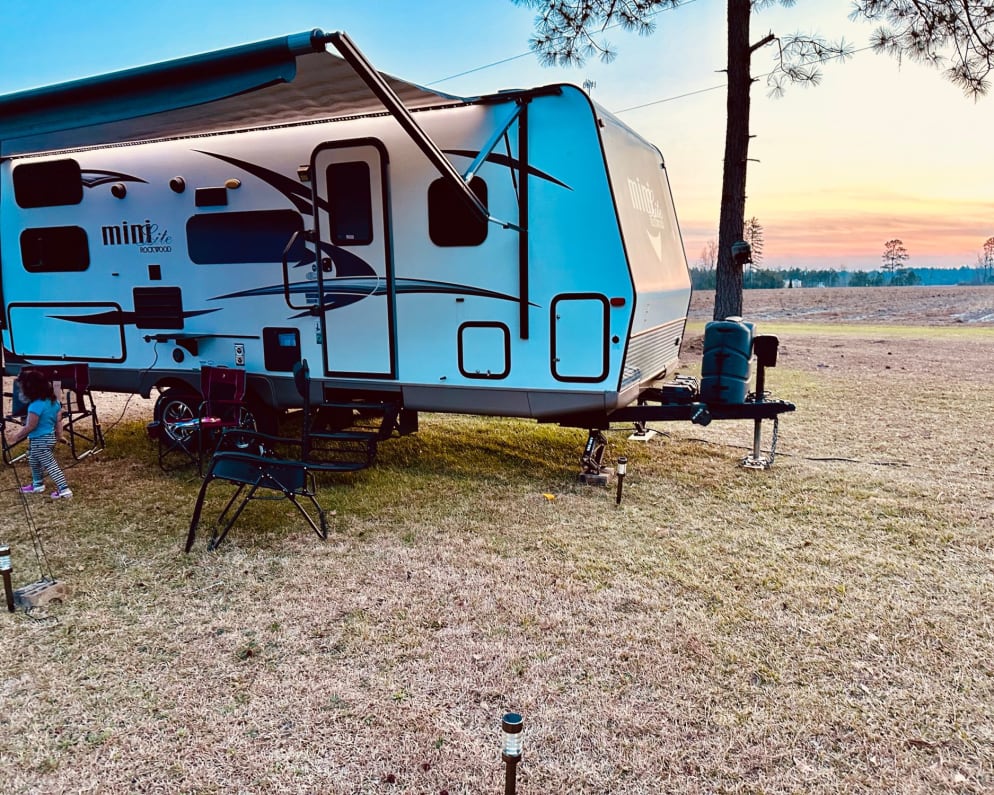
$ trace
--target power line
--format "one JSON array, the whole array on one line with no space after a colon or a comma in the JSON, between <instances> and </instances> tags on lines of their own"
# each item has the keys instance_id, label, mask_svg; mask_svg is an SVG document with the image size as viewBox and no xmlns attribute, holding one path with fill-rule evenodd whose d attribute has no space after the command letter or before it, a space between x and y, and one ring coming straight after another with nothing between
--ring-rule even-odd
<instances>
[{"instance_id":1,"label":"power line","mask_svg":"<svg viewBox=\"0 0 994 795\"><path fill-rule=\"evenodd\" d=\"M679 94L650 101L618 110L612 112L616 115L717 90L728 87L726 82L714 86L693 90ZM532 50L442 78L425 84L431 86L477 72L486 70L533 54ZM850 57L867 50L872 49L872 44L843 55L837 54L832 54L811 62L815 64L845 57ZM687 0L682 3L657 10L654 14L683 7L698 0ZM603 28L605 31L621 26L620 22ZM768 77L773 71L755 76L758 79Z\"/></svg>"},{"instance_id":2,"label":"power line","mask_svg":"<svg viewBox=\"0 0 994 795\"><path fill-rule=\"evenodd\" d=\"M428 87L460 77L507 63L534 54L532 50L516 55L439 79L423 84ZM654 16L664 11L674 10L692 4L698 0L685 0L683 2L654 11L650 16ZM605 26L601 32L609 30L622 26L622 22L618 22L611 25Z\"/></svg>"},{"instance_id":3,"label":"power line","mask_svg":"<svg viewBox=\"0 0 994 795\"><path fill-rule=\"evenodd\" d=\"M651 101L612 112L619 114L695 95L727 87L727 82L718 85L656 100ZM811 62L812 64L823 63L835 59L840 59L853 56L867 50L872 49L872 44L845 54L832 54ZM755 76L759 79L767 77L774 73L771 71Z\"/></svg>"}]
</instances>

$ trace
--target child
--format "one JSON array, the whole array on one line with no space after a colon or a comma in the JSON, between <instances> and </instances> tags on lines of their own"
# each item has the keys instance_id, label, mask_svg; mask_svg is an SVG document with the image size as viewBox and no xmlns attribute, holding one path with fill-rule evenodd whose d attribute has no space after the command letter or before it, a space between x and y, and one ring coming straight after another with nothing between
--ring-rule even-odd
<instances>
[{"instance_id":1,"label":"child","mask_svg":"<svg viewBox=\"0 0 994 795\"><path fill-rule=\"evenodd\" d=\"M21 487L23 493L44 492L44 472L48 473L57 488L51 495L52 499L71 498L73 494L53 452L56 442L62 439L62 414L61 405L54 392L52 385L39 370L27 369L22 371L16 382L16 389L20 390L24 402L28 403L25 425L8 437L8 444L12 446L26 438L30 441L28 457L33 479L32 484Z\"/></svg>"}]
</instances>

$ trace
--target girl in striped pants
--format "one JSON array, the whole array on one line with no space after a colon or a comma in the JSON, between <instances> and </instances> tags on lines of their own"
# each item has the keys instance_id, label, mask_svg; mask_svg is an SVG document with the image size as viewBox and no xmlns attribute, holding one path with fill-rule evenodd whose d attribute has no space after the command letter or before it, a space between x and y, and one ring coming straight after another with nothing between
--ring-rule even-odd
<instances>
[{"instance_id":1,"label":"girl in striped pants","mask_svg":"<svg viewBox=\"0 0 994 795\"><path fill-rule=\"evenodd\" d=\"M25 424L8 437L8 444L13 445L26 438L30 441L28 458L32 474L32 484L21 487L22 493L44 492L44 476L46 472L55 484L56 491L51 494L52 499L70 498L73 494L54 455L55 444L62 439L61 405L54 392L52 385L40 370L26 369L20 373L15 388L19 389L24 401L28 404Z\"/></svg>"}]
</instances>

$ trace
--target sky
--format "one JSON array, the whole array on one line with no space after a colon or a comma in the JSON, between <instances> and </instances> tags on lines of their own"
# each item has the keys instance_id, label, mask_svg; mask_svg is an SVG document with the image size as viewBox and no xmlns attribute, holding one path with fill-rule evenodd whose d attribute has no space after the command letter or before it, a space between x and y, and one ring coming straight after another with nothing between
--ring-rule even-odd
<instances>
[{"instance_id":1,"label":"sky","mask_svg":"<svg viewBox=\"0 0 994 795\"><path fill-rule=\"evenodd\" d=\"M656 14L656 31L646 38L616 28L604 34L618 54L610 65L593 60L578 68L546 68L528 48L536 11L507 0L214 0L147 0L143 4L105 0L5 0L0 53L0 93L8 93L316 28L345 31L377 69L424 86L463 96L562 82L582 85L589 80L593 98L659 147L666 161L689 262L697 265L708 242L717 238L725 116L725 4L719 0L688 0L682 7ZM874 26L848 20L849 0L799 0L793 8L772 7L752 16L752 39L800 32L844 39L859 51L846 63L826 63L818 87L789 87L784 98L770 99L763 79L753 85L747 217L755 217L764 229L763 267L879 269L886 240L902 239L913 267L972 267L994 229L993 95L974 102L933 69L865 51ZM772 68L773 46L755 55L752 72L758 77Z\"/></svg>"}]
</instances>

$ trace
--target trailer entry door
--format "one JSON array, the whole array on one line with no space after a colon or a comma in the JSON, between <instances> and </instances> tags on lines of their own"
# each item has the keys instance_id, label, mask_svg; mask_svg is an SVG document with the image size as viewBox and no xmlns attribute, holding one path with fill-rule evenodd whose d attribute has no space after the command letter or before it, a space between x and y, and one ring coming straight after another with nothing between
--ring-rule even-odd
<instances>
[{"instance_id":1,"label":"trailer entry door","mask_svg":"<svg viewBox=\"0 0 994 795\"><path fill-rule=\"evenodd\" d=\"M365 140L323 144L314 151L311 167L314 197L320 312L325 376L396 378L394 335L394 292L391 242L389 235L386 153L378 141Z\"/></svg>"}]
</instances>

